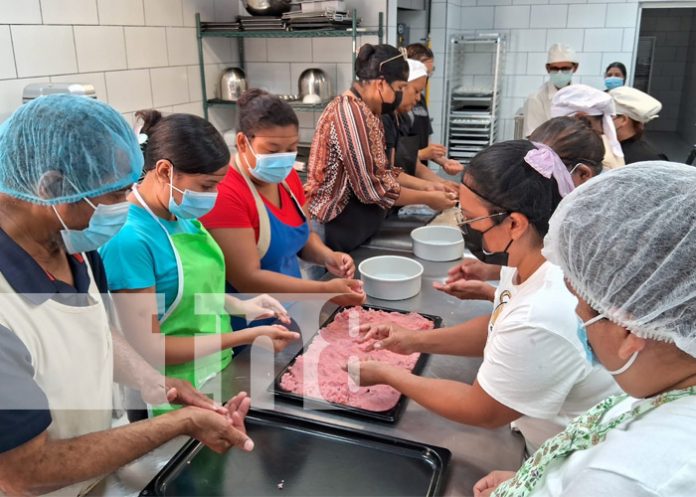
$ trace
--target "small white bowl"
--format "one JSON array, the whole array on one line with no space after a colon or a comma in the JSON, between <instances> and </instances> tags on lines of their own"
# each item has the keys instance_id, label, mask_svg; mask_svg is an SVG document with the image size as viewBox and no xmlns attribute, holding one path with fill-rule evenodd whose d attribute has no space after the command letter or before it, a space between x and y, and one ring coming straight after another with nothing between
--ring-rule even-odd
<instances>
[{"instance_id":1,"label":"small white bowl","mask_svg":"<svg viewBox=\"0 0 696 497\"><path fill-rule=\"evenodd\" d=\"M424 260L440 262L457 260L462 258L464 250L464 240L460 229L448 226L426 226L412 230L411 234L414 255Z\"/></svg>"},{"instance_id":2,"label":"small white bowl","mask_svg":"<svg viewBox=\"0 0 696 497\"><path fill-rule=\"evenodd\" d=\"M364 260L358 267L366 294L371 297L386 300L404 300L415 296L421 291L421 279L424 269L420 263L410 258L398 256L378 256Z\"/></svg>"}]
</instances>

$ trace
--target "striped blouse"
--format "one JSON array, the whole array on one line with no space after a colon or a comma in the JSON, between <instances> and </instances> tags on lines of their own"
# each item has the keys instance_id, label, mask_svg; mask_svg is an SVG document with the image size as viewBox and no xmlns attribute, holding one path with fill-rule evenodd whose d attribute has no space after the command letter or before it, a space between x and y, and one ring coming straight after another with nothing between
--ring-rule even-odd
<instances>
[{"instance_id":1,"label":"striped blouse","mask_svg":"<svg viewBox=\"0 0 696 497\"><path fill-rule=\"evenodd\" d=\"M396 179L399 171L390 169L385 150L384 129L380 118L374 115L364 102L350 96L342 95L335 98L324 111L318 122L311 148L308 167L308 181L306 187L309 211L313 217L324 223L331 221L343 211L352 195L365 204L376 204L386 209L393 206L400 193L400 186Z\"/></svg>"}]
</instances>

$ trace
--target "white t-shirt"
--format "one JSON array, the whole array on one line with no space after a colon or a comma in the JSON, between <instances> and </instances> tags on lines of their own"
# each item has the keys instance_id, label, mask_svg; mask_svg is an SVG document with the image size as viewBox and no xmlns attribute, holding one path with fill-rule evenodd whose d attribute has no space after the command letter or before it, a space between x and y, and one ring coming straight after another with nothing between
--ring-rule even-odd
<instances>
[{"instance_id":1,"label":"white t-shirt","mask_svg":"<svg viewBox=\"0 0 696 497\"><path fill-rule=\"evenodd\" d=\"M584 329L575 311L577 300L566 287L561 269L546 261L533 275L520 285L514 285L517 273L515 268L503 267L495 298L483 360L476 379L485 392L499 402L525 415L514 423L524 436L530 453L536 450L544 441L564 429L568 422L609 396L621 392L614 380L601 365L592 366L588 358Z\"/></svg>"},{"instance_id":2,"label":"white t-shirt","mask_svg":"<svg viewBox=\"0 0 696 497\"><path fill-rule=\"evenodd\" d=\"M524 121L524 137L528 136L539 126L551 118L551 104L553 97L559 90L548 80L534 93L528 96L523 107Z\"/></svg>"},{"instance_id":3,"label":"white t-shirt","mask_svg":"<svg viewBox=\"0 0 696 497\"><path fill-rule=\"evenodd\" d=\"M575 452L563 462L555 463L547 469L546 476L531 495L537 497L693 497L696 493L696 396L683 398L664 405L644 415L609 432L605 441L587 450ZM638 400L630 398L616 406L603 418L604 423L631 409Z\"/></svg>"}]
</instances>

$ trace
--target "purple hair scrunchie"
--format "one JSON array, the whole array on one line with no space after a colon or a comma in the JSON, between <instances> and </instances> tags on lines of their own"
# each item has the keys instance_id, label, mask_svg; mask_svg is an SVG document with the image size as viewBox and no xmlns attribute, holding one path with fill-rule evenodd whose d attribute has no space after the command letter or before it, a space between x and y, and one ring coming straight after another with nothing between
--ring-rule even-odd
<instances>
[{"instance_id":1,"label":"purple hair scrunchie","mask_svg":"<svg viewBox=\"0 0 696 497\"><path fill-rule=\"evenodd\" d=\"M552 177L556 180L561 197L565 197L568 194L573 191L575 187L571 176L563 162L553 149L542 143L532 142L536 148L529 151L525 156L524 160L528 164L544 177L549 179Z\"/></svg>"}]
</instances>

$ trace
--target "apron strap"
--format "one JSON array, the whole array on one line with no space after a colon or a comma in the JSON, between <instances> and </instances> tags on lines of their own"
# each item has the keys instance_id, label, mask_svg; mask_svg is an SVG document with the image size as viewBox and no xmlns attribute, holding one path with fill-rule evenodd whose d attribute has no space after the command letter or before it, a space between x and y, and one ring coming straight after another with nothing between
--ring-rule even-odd
<instances>
[{"instance_id":1,"label":"apron strap","mask_svg":"<svg viewBox=\"0 0 696 497\"><path fill-rule=\"evenodd\" d=\"M181 301L183 297L184 285L183 265L177 250L169 233L166 228L143 199L138 190L138 186L134 183L132 190L135 197L140 204L160 226L166 235L175 257L178 277L178 287L176 296L170 307L166 309L162 317L159 321L160 325L169 317Z\"/></svg>"},{"instance_id":2,"label":"apron strap","mask_svg":"<svg viewBox=\"0 0 696 497\"><path fill-rule=\"evenodd\" d=\"M233 164L235 168L244 179L251 192L255 202L259 218L259 237L257 243L257 251L261 260L267 253L271 243L271 230L268 212L255 184L251 180L249 176L240 163L240 158L238 153ZM302 207L285 180L280 184L286 189L302 217L307 220Z\"/></svg>"}]
</instances>

